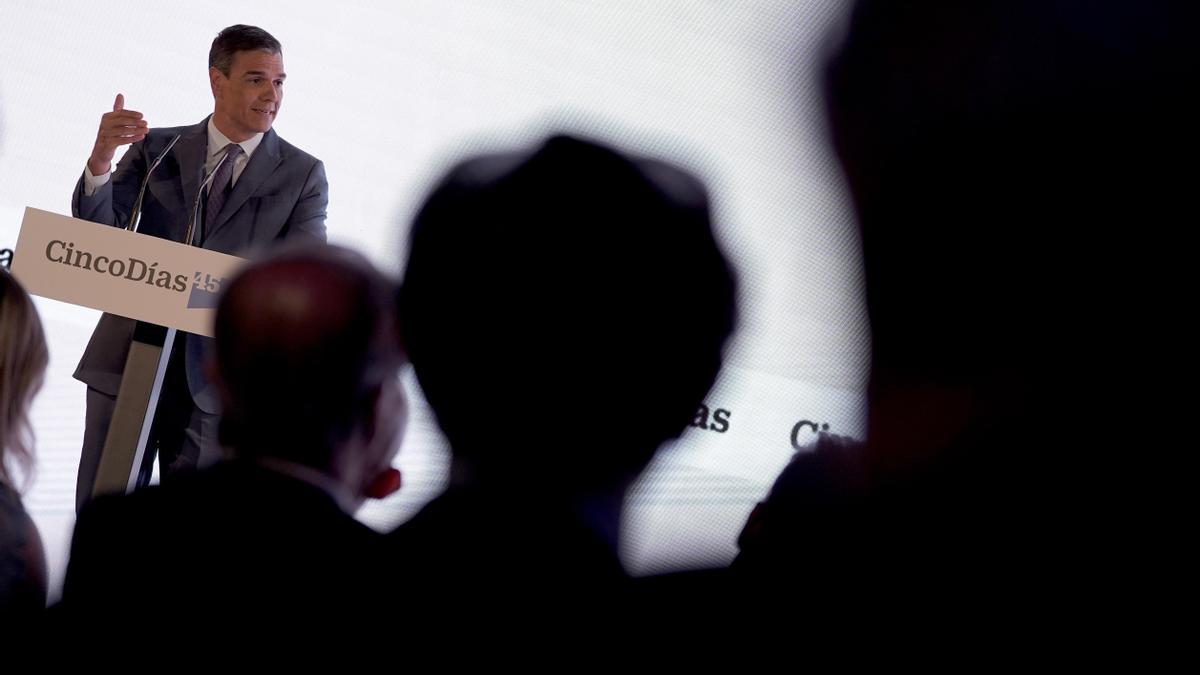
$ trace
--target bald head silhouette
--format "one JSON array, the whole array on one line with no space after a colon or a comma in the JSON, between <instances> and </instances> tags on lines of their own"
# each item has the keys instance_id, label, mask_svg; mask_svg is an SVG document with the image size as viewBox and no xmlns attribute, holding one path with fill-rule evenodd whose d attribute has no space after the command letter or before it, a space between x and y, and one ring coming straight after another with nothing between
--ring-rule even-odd
<instances>
[{"instance_id":1,"label":"bald head silhouette","mask_svg":"<svg viewBox=\"0 0 1200 675\"><path fill-rule=\"evenodd\" d=\"M337 477L367 469L385 470L404 418L404 406L397 379L401 358L392 303L393 285L358 254L337 247L318 245L289 249L250 266L230 282L219 304L216 320L216 376L223 394L222 440L238 458L274 458L302 464Z\"/></svg>"}]
</instances>

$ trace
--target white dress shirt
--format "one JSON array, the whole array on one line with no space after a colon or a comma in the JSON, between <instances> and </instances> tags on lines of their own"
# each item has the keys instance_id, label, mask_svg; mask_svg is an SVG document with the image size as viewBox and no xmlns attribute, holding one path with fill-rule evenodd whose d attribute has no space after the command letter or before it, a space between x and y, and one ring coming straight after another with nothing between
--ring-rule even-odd
<instances>
[{"instance_id":1,"label":"white dress shirt","mask_svg":"<svg viewBox=\"0 0 1200 675\"><path fill-rule=\"evenodd\" d=\"M204 175L209 175L220 159L225 146L232 142L218 130L210 116L207 123L208 141ZM246 140L239 143L243 151L235 160L233 169L231 185L235 185L238 180L251 156L262 141L263 134L259 133ZM100 176L93 176L85 164L83 192L85 196L93 196L98 189L110 180L111 170Z\"/></svg>"}]
</instances>

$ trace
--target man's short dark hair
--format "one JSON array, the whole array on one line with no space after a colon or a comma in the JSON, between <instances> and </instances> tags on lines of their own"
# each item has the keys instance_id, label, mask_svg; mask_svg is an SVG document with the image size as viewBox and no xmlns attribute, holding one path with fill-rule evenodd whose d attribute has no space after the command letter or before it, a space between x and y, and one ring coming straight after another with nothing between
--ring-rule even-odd
<instances>
[{"instance_id":1,"label":"man's short dark hair","mask_svg":"<svg viewBox=\"0 0 1200 675\"><path fill-rule=\"evenodd\" d=\"M274 54L280 54L282 50L280 42L269 33L258 27L239 24L223 29L214 40L210 49L209 58L209 67L217 69L228 77L230 73L234 54L240 51L262 51Z\"/></svg>"}]
</instances>

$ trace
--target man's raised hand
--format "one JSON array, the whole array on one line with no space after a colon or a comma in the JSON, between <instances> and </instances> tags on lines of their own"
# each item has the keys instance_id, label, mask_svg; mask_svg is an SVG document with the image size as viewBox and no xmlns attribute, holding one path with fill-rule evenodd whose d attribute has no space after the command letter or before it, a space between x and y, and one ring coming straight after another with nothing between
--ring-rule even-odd
<instances>
[{"instance_id":1,"label":"man's raised hand","mask_svg":"<svg viewBox=\"0 0 1200 675\"><path fill-rule=\"evenodd\" d=\"M87 165L92 175L99 176L108 173L116 150L119 146L136 142L144 139L148 132L148 125L140 112L124 109L124 96L118 93L113 104L113 110L104 114L101 119L95 144Z\"/></svg>"}]
</instances>

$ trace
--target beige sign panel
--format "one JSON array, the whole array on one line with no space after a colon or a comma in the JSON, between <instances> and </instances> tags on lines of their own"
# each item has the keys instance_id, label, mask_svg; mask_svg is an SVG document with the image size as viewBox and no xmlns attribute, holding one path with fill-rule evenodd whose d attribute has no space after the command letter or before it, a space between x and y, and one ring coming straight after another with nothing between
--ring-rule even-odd
<instances>
[{"instance_id":1,"label":"beige sign panel","mask_svg":"<svg viewBox=\"0 0 1200 675\"><path fill-rule=\"evenodd\" d=\"M27 207L13 258L12 271L30 293L127 317L211 337L213 332L213 314L222 284L245 261L241 258Z\"/></svg>"}]
</instances>

